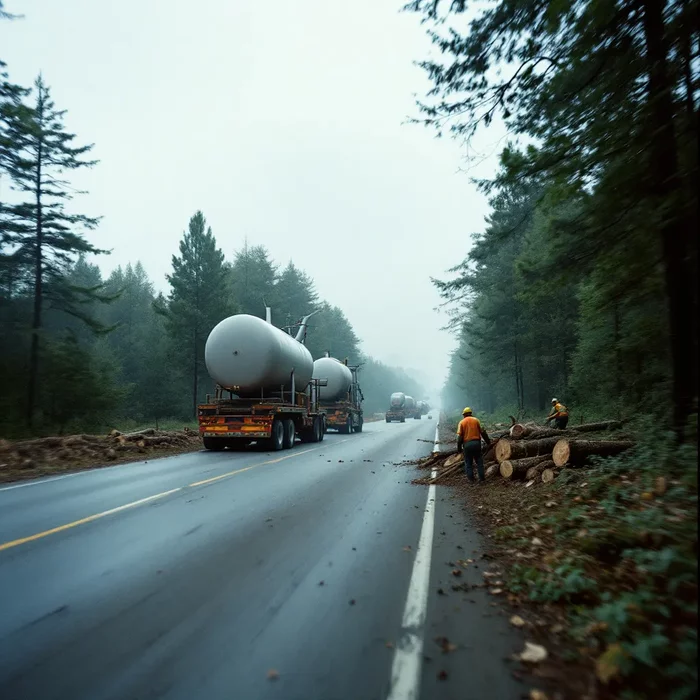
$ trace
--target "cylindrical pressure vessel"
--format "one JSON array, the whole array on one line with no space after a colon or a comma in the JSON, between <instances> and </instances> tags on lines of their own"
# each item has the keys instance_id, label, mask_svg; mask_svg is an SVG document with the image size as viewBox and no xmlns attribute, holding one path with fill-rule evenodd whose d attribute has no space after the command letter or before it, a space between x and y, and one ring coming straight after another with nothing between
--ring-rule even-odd
<instances>
[{"instance_id":1,"label":"cylindrical pressure vessel","mask_svg":"<svg viewBox=\"0 0 700 700\"><path fill-rule=\"evenodd\" d=\"M392 408L398 409L403 408L405 403L406 397L402 392L396 392L391 395L390 400L390 404Z\"/></svg>"},{"instance_id":2,"label":"cylindrical pressure vessel","mask_svg":"<svg viewBox=\"0 0 700 700\"><path fill-rule=\"evenodd\" d=\"M349 390L352 382L352 373L345 364L334 358L328 357L324 357L316 360L313 364L313 379L327 379L327 385L319 388L319 399L327 401L338 400L344 397Z\"/></svg>"},{"instance_id":3,"label":"cylindrical pressure vessel","mask_svg":"<svg viewBox=\"0 0 700 700\"><path fill-rule=\"evenodd\" d=\"M262 389L291 388L291 375L294 370L296 391L303 391L311 379L313 371L313 359L306 347L284 332L259 318L244 313L226 318L213 328L207 339L205 347L205 363L210 376L219 385L241 396L259 395Z\"/></svg>"},{"instance_id":4,"label":"cylindrical pressure vessel","mask_svg":"<svg viewBox=\"0 0 700 700\"><path fill-rule=\"evenodd\" d=\"M410 396L406 395L405 398L405 408L408 409L414 409L416 405L414 398Z\"/></svg>"}]
</instances>

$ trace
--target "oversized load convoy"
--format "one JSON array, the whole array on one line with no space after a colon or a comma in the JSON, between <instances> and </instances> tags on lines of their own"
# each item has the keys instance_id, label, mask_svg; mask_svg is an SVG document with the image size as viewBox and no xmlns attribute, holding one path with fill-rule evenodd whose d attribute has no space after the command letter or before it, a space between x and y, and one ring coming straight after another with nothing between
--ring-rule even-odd
<instances>
[{"instance_id":1,"label":"oversized load convoy","mask_svg":"<svg viewBox=\"0 0 700 700\"><path fill-rule=\"evenodd\" d=\"M311 355L303 344L310 315L301 321L295 338L275 327L268 321L246 314L239 314L222 320L211 332L205 344L205 365L216 386L215 396L207 396L207 401L198 407L199 428L205 448L210 450L239 449L250 443L263 441L271 450L292 448L297 436L304 442L320 442L324 435L324 413L321 409L319 392L325 381L313 378L314 363Z\"/></svg>"},{"instance_id":2,"label":"oversized load convoy","mask_svg":"<svg viewBox=\"0 0 700 700\"><path fill-rule=\"evenodd\" d=\"M394 421L405 422L406 418L411 418L419 420L431 409L425 401L417 401L412 397L400 392L394 392L390 398L390 409L386 412L385 417L386 422L389 423Z\"/></svg>"},{"instance_id":3,"label":"oversized load convoy","mask_svg":"<svg viewBox=\"0 0 700 700\"><path fill-rule=\"evenodd\" d=\"M273 450L287 449L293 446L297 436L306 443L322 441L327 428L333 428L343 433L361 432L363 424L362 403L363 397L357 378L357 369L330 357L321 358L315 362L304 344L309 315L300 321L295 337L273 326L268 308L267 320L245 314L228 317L215 326L207 338L205 349L205 363L209 374L216 383L215 394L198 407L199 430L205 448L210 450L239 449L252 442L261 443Z\"/></svg>"},{"instance_id":4,"label":"oversized load convoy","mask_svg":"<svg viewBox=\"0 0 700 700\"><path fill-rule=\"evenodd\" d=\"M319 388L320 406L325 415L325 429L333 429L345 434L362 431L363 425L363 414L361 405L364 398L360 388L357 376L358 366L348 366L347 361L343 362L331 357L327 356L316 360L313 364L313 378L326 383Z\"/></svg>"}]
</instances>

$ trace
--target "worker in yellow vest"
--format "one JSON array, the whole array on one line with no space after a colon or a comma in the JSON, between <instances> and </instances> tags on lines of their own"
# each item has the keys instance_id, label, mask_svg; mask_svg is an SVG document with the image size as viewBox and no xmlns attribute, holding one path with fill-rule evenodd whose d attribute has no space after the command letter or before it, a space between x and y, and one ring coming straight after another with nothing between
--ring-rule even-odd
<instances>
[{"instance_id":1,"label":"worker in yellow vest","mask_svg":"<svg viewBox=\"0 0 700 700\"><path fill-rule=\"evenodd\" d=\"M479 484L485 481L484 467L481 444L482 437L488 446L491 440L477 418L473 417L471 408L467 407L462 412L463 418L458 426L457 435L457 446L458 450L463 451L465 463L465 469L469 482L474 483L475 481L473 467L474 460L476 461L479 480Z\"/></svg>"},{"instance_id":2,"label":"worker in yellow vest","mask_svg":"<svg viewBox=\"0 0 700 700\"><path fill-rule=\"evenodd\" d=\"M547 423L553 420L554 422L554 426L559 429L564 429L567 427L569 415L567 407L560 403L557 398L553 398L551 402L552 404L552 411L547 418Z\"/></svg>"}]
</instances>

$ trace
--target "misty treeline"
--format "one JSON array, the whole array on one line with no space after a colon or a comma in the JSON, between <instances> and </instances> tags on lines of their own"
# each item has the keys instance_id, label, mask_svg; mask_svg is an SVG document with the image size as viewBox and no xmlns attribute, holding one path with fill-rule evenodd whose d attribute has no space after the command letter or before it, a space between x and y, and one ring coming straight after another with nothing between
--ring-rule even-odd
<instances>
[{"instance_id":1,"label":"misty treeline","mask_svg":"<svg viewBox=\"0 0 700 700\"><path fill-rule=\"evenodd\" d=\"M315 359L325 353L363 365L360 374L368 412L384 410L390 393L399 389L420 396L421 390L403 371L386 366L360 352L360 341L342 310L320 299L309 276L290 261L285 267L275 265L265 247L245 245L226 258L201 212L194 213L180 241L179 253L173 256L166 294L158 293L139 261L116 269L106 278L89 257L105 253L88 242L87 234L98 225L98 219L77 213L69 203L76 191L66 178L71 171L95 165L89 158L92 145L77 145L75 136L65 130L62 111L56 109L46 84L40 76L31 90L12 84L4 71L0 77L0 175L2 179L0 219L0 433L5 436L75 430L98 430L114 424L126 425L170 419L189 421L194 417L197 403L215 389L204 364L204 347L209 331L221 320L232 313L248 313L264 318L266 304L273 309L273 322L280 326L291 325L313 310L318 310L308 330L307 345Z\"/></svg>"},{"instance_id":2,"label":"misty treeline","mask_svg":"<svg viewBox=\"0 0 700 700\"><path fill-rule=\"evenodd\" d=\"M675 428L679 437L697 409L697 303L699 7L697 0L607 0L551 3L504 0L487 5L467 19L464 2L445 3L417 0L408 8L423 15L442 58L422 63L434 86L421 108L424 122L464 140L497 118L503 120L514 138L501 152L499 172L478 186L489 196L490 212L485 229L473 235L473 247L448 280L434 281L452 312L451 323L459 338L443 397L450 406L475 405L485 412L512 406L543 416L553 395L586 414L631 415L636 411L654 412L660 423Z\"/></svg>"}]
</instances>

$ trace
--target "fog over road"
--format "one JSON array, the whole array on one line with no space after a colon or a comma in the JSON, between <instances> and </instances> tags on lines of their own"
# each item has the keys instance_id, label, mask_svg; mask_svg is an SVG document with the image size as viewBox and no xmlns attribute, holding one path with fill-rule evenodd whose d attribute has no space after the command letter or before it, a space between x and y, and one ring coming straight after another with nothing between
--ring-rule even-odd
<instances>
[{"instance_id":1,"label":"fog over road","mask_svg":"<svg viewBox=\"0 0 700 700\"><path fill-rule=\"evenodd\" d=\"M506 622L485 620L486 595L467 608L468 619L455 617L456 596L444 603L435 594L450 554L441 552L457 537L470 544L454 505L409 483L416 470L395 463L430 453L437 420L400 424L368 423L360 435L327 434L324 442L281 452L192 453L141 463L117 466L0 489L0 697L4 700L164 698L351 700L394 698L510 698L523 692L503 669L501 660L512 647ZM460 642L448 683L435 680L440 654L431 637L440 632ZM400 668L404 681L392 685Z\"/></svg>"}]
</instances>

